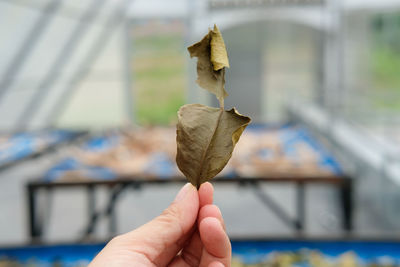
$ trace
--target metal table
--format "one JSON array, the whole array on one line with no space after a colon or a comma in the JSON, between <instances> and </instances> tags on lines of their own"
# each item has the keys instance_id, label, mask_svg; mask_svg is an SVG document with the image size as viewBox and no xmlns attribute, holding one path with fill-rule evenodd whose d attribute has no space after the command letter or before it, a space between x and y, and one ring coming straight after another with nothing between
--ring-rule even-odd
<instances>
[{"instance_id":1,"label":"metal table","mask_svg":"<svg viewBox=\"0 0 400 267\"><path fill-rule=\"evenodd\" d=\"M349 231L352 229L352 215L353 211L352 196L352 179L345 176L328 175L321 177L276 177L272 176L256 177L219 177L212 180L212 184L235 184L253 191L259 200L268 208L284 223L299 233L304 229L305 223L305 197L305 187L309 184L324 184L337 188L340 195L339 201L343 216L342 226L344 230ZM61 190L69 188L85 188L87 196L88 217L82 240L84 240L92 234L99 219L103 217L107 217L109 224L109 232L110 236L117 233L116 224L115 208L122 192L129 189L139 190L147 185L154 184L160 185L169 183L182 184L186 181L182 177L150 179L145 179L142 177L119 177L116 179L104 181L98 180L91 180L75 182L46 182L40 179L37 179L27 184L26 189L27 190L29 213L29 231L32 242L40 242L43 235L43 216L46 205L41 205L37 200L40 193L48 194L57 190ZM294 219L286 213L277 202L276 202L259 186L264 183L287 183L295 185L296 189L296 197L295 199L296 215ZM105 187L109 189L109 194L106 208L102 210L96 210L95 205L96 201L95 196L95 190L100 187Z\"/></svg>"}]
</instances>

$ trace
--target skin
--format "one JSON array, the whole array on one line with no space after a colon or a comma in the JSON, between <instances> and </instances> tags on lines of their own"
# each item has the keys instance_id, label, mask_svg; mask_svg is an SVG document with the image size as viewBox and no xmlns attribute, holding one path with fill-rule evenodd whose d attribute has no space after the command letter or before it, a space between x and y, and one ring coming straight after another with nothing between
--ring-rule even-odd
<instances>
[{"instance_id":1,"label":"skin","mask_svg":"<svg viewBox=\"0 0 400 267\"><path fill-rule=\"evenodd\" d=\"M198 191L190 183L184 186L170 205L162 214L146 224L128 233L120 235L112 239L90 264L89 267L115 267L166 266L187 267L191 266L222 267L229 267L231 263L231 244L225 230L224 222L219 208L213 204L213 186L208 182L201 185Z\"/></svg>"}]
</instances>

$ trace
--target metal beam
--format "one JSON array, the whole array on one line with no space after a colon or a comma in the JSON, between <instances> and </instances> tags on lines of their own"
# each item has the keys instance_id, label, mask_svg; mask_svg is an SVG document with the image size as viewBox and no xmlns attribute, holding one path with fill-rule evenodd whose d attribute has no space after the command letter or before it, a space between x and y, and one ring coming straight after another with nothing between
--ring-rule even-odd
<instances>
[{"instance_id":1,"label":"metal beam","mask_svg":"<svg viewBox=\"0 0 400 267\"><path fill-rule=\"evenodd\" d=\"M109 40L110 39L110 35L115 27L122 23L124 19L126 19L127 8L132 1L133 0L124 0L115 10L112 16L107 20L106 25L102 30L93 43L92 47L89 51L86 57L81 62L80 66L72 77L66 84L64 90L56 101L48 114L47 120L51 126L54 126L55 122L64 111L71 99L76 89L79 82L89 73L90 67L97 58Z\"/></svg>"},{"instance_id":2,"label":"metal beam","mask_svg":"<svg viewBox=\"0 0 400 267\"><path fill-rule=\"evenodd\" d=\"M17 120L16 130L26 130L28 122L33 118L40 107L41 102L45 99L48 94L48 92L61 76L63 68L66 66L71 59L74 52L77 46L81 41L87 30L98 14L101 8L104 4L106 0L92 0L91 4L89 4L81 19L71 34L54 61L51 65L44 79L40 82L38 87L34 89L34 94L20 115Z\"/></svg>"},{"instance_id":3,"label":"metal beam","mask_svg":"<svg viewBox=\"0 0 400 267\"><path fill-rule=\"evenodd\" d=\"M125 101L125 110L127 118L130 124L134 123L135 118L134 113L134 101L133 103L134 96L132 90L133 90L132 85L132 57L133 59L132 50L132 46L133 42L131 29L132 29L132 20L125 20L124 27L124 44L122 56L123 56L124 65L125 95L124 93Z\"/></svg>"},{"instance_id":4,"label":"metal beam","mask_svg":"<svg viewBox=\"0 0 400 267\"><path fill-rule=\"evenodd\" d=\"M0 0L0 2L8 2L14 6L18 6L22 8L34 10L36 12L43 12L46 10L46 6L43 2L43 0L28 0L30 1L24 0ZM66 0L64 5L63 5L61 9L59 9L57 13L57 17L61 17L69 19L78 20L81 16L80 8L79 7L69 6L69 2L70 1Z\"/></svg>"},{"instance_id":5,"label":"metal beam","mask_svg":"<svg viewBox=\"0 0 400 267\"><path fill-rule=\"evenodd\" d=\"M54 14L58 9L61 5L62 1L60 0L53 0L48 3L43 10L41 15L33 25L30 30L26 37L17 51L5 73L2 80L0 82L0 104L4 97L15 81L15 77L18 73L23 64L26 60L35 47L42 34L46 28L49 24Z\"/></svg>"}]
</instances>

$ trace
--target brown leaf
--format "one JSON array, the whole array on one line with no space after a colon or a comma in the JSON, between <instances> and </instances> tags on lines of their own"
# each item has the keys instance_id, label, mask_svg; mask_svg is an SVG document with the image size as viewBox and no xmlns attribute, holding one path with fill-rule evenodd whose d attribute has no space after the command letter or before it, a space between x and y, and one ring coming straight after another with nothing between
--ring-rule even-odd
<instances>
[{"instance_id":1,"label":"brown leaf","mask_svg":"<svg viewBox=\"0 0 400 267\"><path fill-rule=\"evenodd\" d=\"M197 83L205 89L215 94L220 103L220 108L213 108L198 104L193 104L182 106L178 112L177 137L177 155L176 160L179 168L191 183L198 188L203 183L211 179L219 173L225 166L231 157L234 148L246 126L250 123L251 119L238 113L235 109L228 111L224 110L224 98L228 95L224 89L225 81L225 67L229 67L229 62L224 42L221 33L215 24L214 29L210 31L201 41L193 45L188 48L190 55L198 58L197 67L198 78Z\"/></svg>"},{"instance_id":2,"label":"brown leaf","mask_svg":"<svg viewBox=\"0 0 400 267\"><path fill-rule=\"evenodd\" d=\"M178 113L177 136L177 155L176 160L179 168L191 183L198 188L203 183L211 179L215 176L225 167L231 156L235 145L238 141L242 133L251 120L250 118L240 114L234 109L227 111L220 108L213 108L198 104L189 104L181 107Z\"/></svg>"},{"instance_id":3,"label":"brown leaf","mask_svg":"<svg viewBox=\"0 0 400 267\"><path fill-rule=\"evenodd\" d=\"M229 67L229 62L224 42L221 33L215 24L214 29L209 31L209 33L203 37L201 41L187 48L191 57L198 57L197 70L198 77L197 82L199 86L215 94L221 105L223 107L224 98L228 95L224 88L225 80L225 67Z\"/></svg>"},{"instance_id":4,"label":"brown leaf","mask_svg":"<svg viewBox=\"0 0 400 267\"><path fill-rule=\"evenodd\" d=\"M211 36L210 47L211 45L211 55L210 59L213 65L213 69L216 71L221 69L225 67L229 67L229 62L227 53L224 41L222 37L221 33L216 25L214 25L214 29L209 31L209 33Z\"/></svg>"}]
</instances>

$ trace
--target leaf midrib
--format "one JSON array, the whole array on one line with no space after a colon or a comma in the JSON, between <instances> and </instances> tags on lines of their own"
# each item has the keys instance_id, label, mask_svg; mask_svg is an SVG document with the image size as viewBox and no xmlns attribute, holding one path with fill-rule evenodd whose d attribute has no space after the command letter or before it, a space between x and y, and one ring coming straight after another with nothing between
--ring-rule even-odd
<instances>
[{"instance_id":1,"label":"leaf midrib","mask_svg":"<svg viewBox=\"0 0 400 267\"><path fill-rule=\"evenodd\" d=\"M209 151L211 143L218 127L224 110L223 108L220 108L219 111L218 119L217 120L210 138L207 144L206 148L203 153L200 162L200 166L197 175L196 180L196 184L198 190L200 186L200 176L202 172L202 168L205 160L205 158Z\"/></svg>"}]
</instances>

